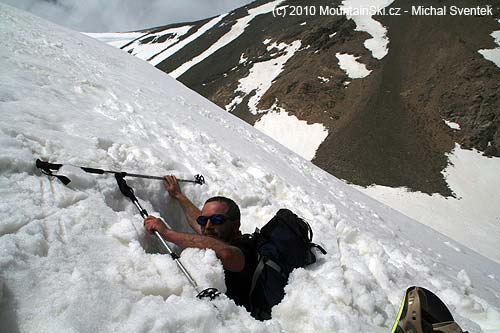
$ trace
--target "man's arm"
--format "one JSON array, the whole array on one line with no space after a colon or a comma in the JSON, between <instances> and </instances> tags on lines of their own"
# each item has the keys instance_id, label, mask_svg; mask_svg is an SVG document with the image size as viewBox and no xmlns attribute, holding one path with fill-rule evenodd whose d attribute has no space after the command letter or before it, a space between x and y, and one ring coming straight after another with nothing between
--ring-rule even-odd
<instances>
[{"instance_id":1,"label":"man's arm","mask_svg":"<svg viewBox=\"0 0 500 333\"><path fill-rule=\"evenodd\" d=\"M178 232L168 229L165 225L162 220L153 216L148 216L144 221L145 228L150 232L158 231L166 240L175 244L183 248L191 247L204 249L209 248L215 251L216 255L221 261L225 269L234 272L241 272L245 266L245 258L243 253L239 248L230 245L224 242L211 237L200 235Z\"/></svg>"},{"instance_id":2,"label":"man's arm","mask_svg":"<svg viewBox=\"0 0 500 333\"><path fill-rule=\"evenodd\" d=\"M164 185L170 196L174 198L178 201L181 206L183 210L187 220L192 229L199 234L201 234L201 228L197 222L196 223L196 218L201 215L201 210L196 207L181 191L177 180L175 176L164 176Z\"/></svg>"}]
</instances>

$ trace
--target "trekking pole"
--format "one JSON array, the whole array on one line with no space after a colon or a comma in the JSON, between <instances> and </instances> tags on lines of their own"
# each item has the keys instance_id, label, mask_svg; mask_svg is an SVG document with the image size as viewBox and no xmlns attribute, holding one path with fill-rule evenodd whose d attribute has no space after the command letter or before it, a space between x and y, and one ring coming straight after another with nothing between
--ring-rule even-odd
<instances>
[{"instance_id":1,"label":"trekking pole","mask_svg":"<svg viewBox=\"0 0 500 333\"><path fill-rule=\"evenodd\" d=\"M208 297L211 299L215 299L220 293L217 289L213 288L208 288L204 290L200 291L199 287L195 281L180 261L180 257L173 251L171 249L159 232L155 230L154 233L166 249L168 253L171 257L176 263L182 272L186 277L197 293L197 296L199 299ZM137 208L143 218L146 218L148 215L147 211L141 206L131 187L128 185L122 175L117 173L115 176L117 183L122 194L131 199L131 200ZM167 225L171 230L171 228L167 223Z\"/></svg>"},{"instance_id":2,"label":"trekking pole","mask_svg":"<svg viewBox=\"0 0 500 333\"><path fill-rule=\"evenodd\" d=\"M123 177L127 176L131 177L140 178L151 179L164 180L164 178L159 176L144 175L118 171L105 170L96 168L78 166L74 166L79 168L88 173L97 174L103 174L108 173L122 176ZM44 174L55 177L61 181L65 185L69 184L70 180L67 176L53 174L52 170L56 171L60 169L64 164L51 163L37 159L36 161L36 165ZM182 179L177 179L178 182L186 182L193 183L201 185L205 183L204 177L199 174L194 176L194 180Z\"/></svg>"}]
</instances>

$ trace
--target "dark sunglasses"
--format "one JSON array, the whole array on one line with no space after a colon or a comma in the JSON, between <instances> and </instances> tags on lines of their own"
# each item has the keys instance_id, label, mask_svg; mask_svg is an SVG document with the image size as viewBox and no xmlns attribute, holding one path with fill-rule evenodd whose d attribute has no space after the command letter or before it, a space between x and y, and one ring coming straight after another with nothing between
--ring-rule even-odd
<instances>
[{"instance_id":1,"label":"dark sunglasses","mask_svg":"<svg viewBox=\"0 0 500 333\"><path fill-rule=\"evenodd\" d=\"M224 223L227 219L224 215L220 214L215 214L211 216L200 216L196 218L197 223L201 226L205 226L208 222L209 219L213 225L220 225Z\"/></svg>"}]
</instances>

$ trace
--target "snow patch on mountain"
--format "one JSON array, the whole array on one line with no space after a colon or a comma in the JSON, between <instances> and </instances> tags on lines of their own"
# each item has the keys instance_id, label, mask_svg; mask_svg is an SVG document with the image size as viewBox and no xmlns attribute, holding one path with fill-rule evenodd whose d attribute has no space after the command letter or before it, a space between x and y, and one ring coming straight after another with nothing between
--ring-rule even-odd
<instances>
[{"instance_id":1,"label":"snow patch on mountain","mask_svg":"<svg viewBox=\"0 0 500 333\"><path fill-rule=\"evenodd\" d=\"M309 161L313 159L318 148L328 135L328 131L323 125L318 123L312 124L307 124L307 122L299 119L293 115L289 115L284 109L275 107L273 111L267 113L255 123L254 127L266 134Z\"/></svg>"},{"instance_id":2,"label":"snow patch on mountain","mask_svg":"<svg viewBox=\"0 0 500 333\"><path fill-rule=\"evenodd\" d=\"M178 67L178 68L168 74L175 78L180 76L192 67L205 59L237 38L244 33L245 29L254 18L260 15L269 13L284 0L276 0L248 10L248 15L241 18L236 21L231 28L231 30L223 36L206 50L199 55Z\"/></svg>"},{"instance_id":3,"label":"snow patch on mountain","mask_svg":"<svg viewBox=\"0 0 500 333\"><path fill-rule=\"evenodd\" d=\"M455 197L444 197L438 194L430 195L418 192L411 192L404 188L391 188L377 185L366 188L358 187L361 191L415 219L435 229L486 256L500 263L500 250L498 243L500 236L500 209L498 204L500 200L500 178L499 174L500 166L500 158L486 158L476 150L464 150L457 144L455 148L448 156L450 165L443 172L446 180Z\"/></svg>"},{"instance_id":4,"label":"snow patch on mountain","mask_svg":"<svg viewBox=\"0 0 500 333\"><path fill-rule=\"evenodd\" d=\"M238 94L225 108L227 111L231 111L242 102L245 96L252 94L248 101L248 107L251 113L255 115L261 111L257 107L262 97L272 85L273 81L282 71L285 64L301 47L301 41L296 40L290 44L274 42L267 46L268 52L272 52L271 56L276 56L268 61L255 62L247 76L239 80L239 84L235 92Z\"/></svg>"},{"instance_id":5,"label":"snow patch on mountain","mask_svg":"<svg viewBox=\"0 0 500 333\"><path fill-rule=\"evenodd\" d=\"M194 33L188 37L179 42L172 46L167 48L160 52L152 58L149 62L155 66L159 64L171 56L196 39L204 34L219 23L227 14L223 14L213 18L201 27Z\"/></svg>"},{"instance_id":6,"label":"snow patch on mountain","mask_svg":"<svg viewBox=\"0 0 500 333\"><path fill-rule=\"evenodd\" d=\"M365 47L372 52L372 56L377 59L381 59L387 55L389 41L386 35L388 30L379 22L373 19L371 15L348 15L346 17L353 20L356 24L356 31L365 31L373 37L364 42ZM359 12L367 12L363 8L372 10L373 9L379 10L388 6L394 2L394 0L343 0L341 6L347 13L356 11L350 10L348 8L354 8L359 9Z\"/></svg>"},{"instance_id":7,"label":"snow patch on mountain","mask_svg":"<svg viewBox=\"0 0 500 333\"><path fill-rule=\"evenodd\" d=\"M160 31L148 34L130 44L123 48L123 50L143 60L148 61L154 58L158 54L179 42L180 38L184 36L194 26L190 25L186 25L180 27L170 28ZM146 38L150 41L146 43L141 42Z\"/></svg>"},{"instance_id":8,"label":"snow patch on mountain","mask_svg":"<svg viewBox=\"0 0 500 333\"><path fill-rule=\"evenodd\" d=\"M346 54L336 53L336 56L339 61L339 67L346 72L349 78L355 79L367 77L371 72L371 70L366 69L366 65L361 63L356 60L360 58L350 54Z\"/></svg>"},{"instance_id":9,"label":"snow patch on mountain","mask_svg":"<svg viewBox=\"0 0 500 333\"><path fill-rule=\"evenodd\" d=\"M459 130L461 129L460 124L450 121L443 119L443 120L447 126L455 130Z\"/></svg>"},{"instance_id":10,"label":"snow patch on mountain","mask_svg":"<svg viewBox=\"0 0 500 333\"><path fill-rule=\"evenodd\" d=\"M483 55L485 59L489 60L496 64L499 68L500 67L500 30L491 33L491 35L494 39L495 42L499 47L492 49L482 49L478 51L479 53ZM500 20L497 21L500 23Z\"/></svg>"}]
</instances>

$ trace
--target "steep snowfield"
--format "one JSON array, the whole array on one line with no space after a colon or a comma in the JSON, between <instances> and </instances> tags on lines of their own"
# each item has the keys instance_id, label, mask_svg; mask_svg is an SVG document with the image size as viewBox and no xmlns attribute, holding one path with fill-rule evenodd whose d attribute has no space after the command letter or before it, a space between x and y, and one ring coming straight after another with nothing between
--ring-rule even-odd
<instances>
[{"instance_id":1,"label":"steep snowfield","mask_svg":"<svg viewBox=\"0 0 500 333\"><path fill-rule=\"evenodd\" d=\"M472 332L498 332L500 328L500 266L438 233L390 209L339 181L206 100L148 64L81 34L65 29L0 4L0 65L3 73L0 83L0 194L0 332L381 332L388 332L404 290L410 284L419 284L436 292L447 303L461 325ZM74 167L65 167L60 171L73 180L68 187L39 173L34 164L36 158L72 164L156 175L175 174L186 179L199 172L206 177L207 185L184 185L183 189L200 207L206 198L218 194L231 196L242 206L242 230L247 233L264 224L280 206L291 208L309 220L315 233L315 240L328 250L328 254L306 269L298 269L291 275L285 299L273 311L274 320L264 323L253 320L245 311L223 296L213 303L196 299L192 289L169 256L156 253L154 239L144 233L140 216L134 207L118 190L113 177L86 174ZM160 181L129 179L147 210L164 217L178 230L185 229L180 207L166 195ZM201 287L224 288L221 265L212 251L186 249L180 259Z\"/></svg>"}]
</instances>

